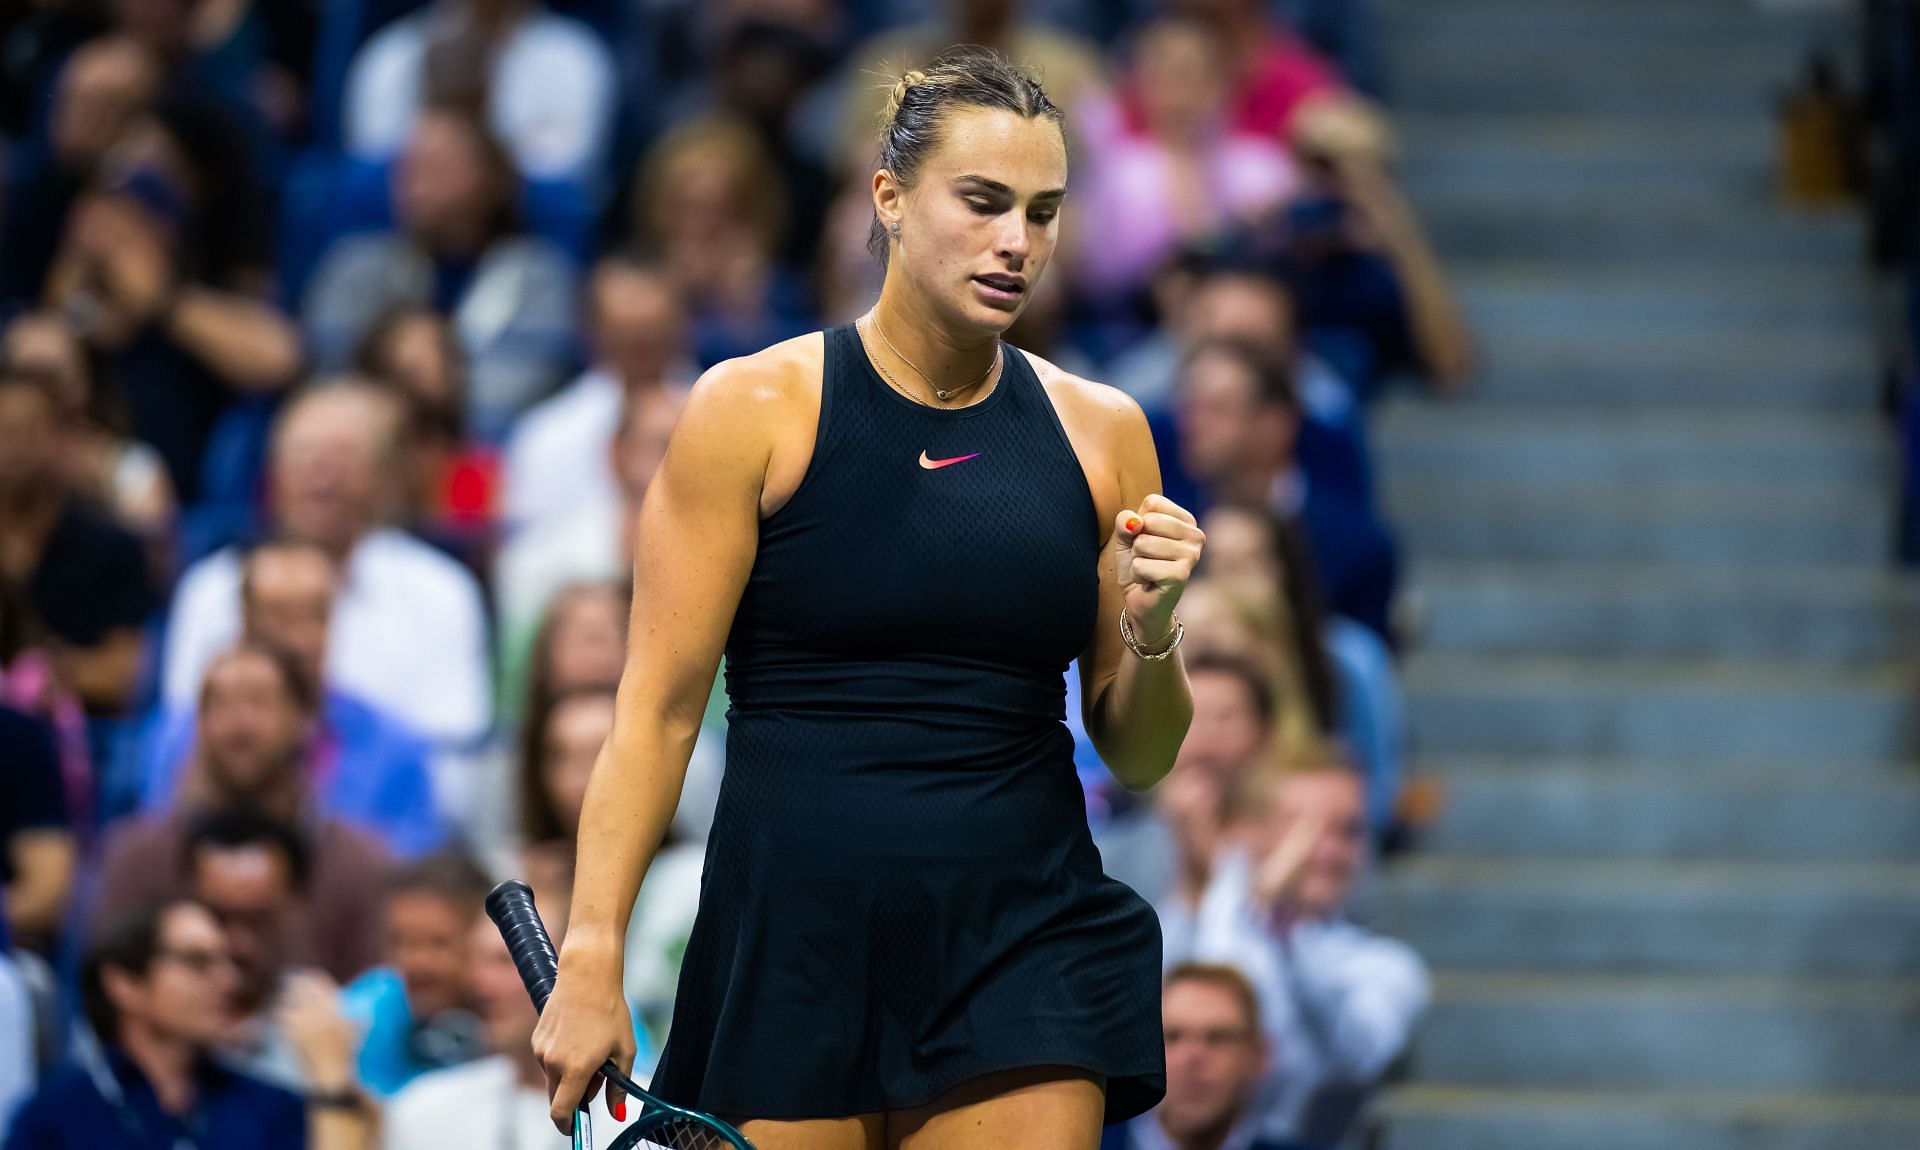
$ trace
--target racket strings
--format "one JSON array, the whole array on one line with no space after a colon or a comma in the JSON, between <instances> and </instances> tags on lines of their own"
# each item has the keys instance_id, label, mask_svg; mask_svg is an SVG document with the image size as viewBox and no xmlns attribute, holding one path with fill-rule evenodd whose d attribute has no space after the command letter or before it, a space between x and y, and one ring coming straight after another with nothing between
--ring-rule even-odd
<instances>
[{"instance_id":1,"label":"racket strings","mask_svg":"<svg viewBox=\"0 0 1920 1150\"><path fill-rule=\"evenodd\" d=\"M630 1132L638 1135L638 1140L630 1144L623 1139L620 1145L628 1150L734 1150L740 1144L704 1123L676 1117L666 1117L657 1125L649 1124L644 1129Z\"/></svg>"}]
</instances>

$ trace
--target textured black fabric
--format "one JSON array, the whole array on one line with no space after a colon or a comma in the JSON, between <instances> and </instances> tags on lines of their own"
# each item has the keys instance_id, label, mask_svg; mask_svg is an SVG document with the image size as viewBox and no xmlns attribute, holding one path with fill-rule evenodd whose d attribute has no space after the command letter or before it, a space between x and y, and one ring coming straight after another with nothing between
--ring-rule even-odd
<instances>
[{"instance_id":1,"label":"textured black fabric","mask_svg":"<svg viewBox=\"0 0 1920 1150\"><path fill-rule=\"evenodd\" d=\"M1089 832L1064 719L1064 673L1095 625L1100 524L1082 471L1031 364L1008 348L1006 372L986 398L962 409L928 409L893 391L875 372L850 327L827 331L822 411L812 461L794 497L761 525L759 552L727 643L728 732L726 770L706 857L700 908L682 968L674 1019L652 1087L667 1100L736 1118L827 1117L917 1107L962 1082L996 1070L1061 1063L1107 1077L1107 1120L1116 1122L1153 1106L1164 1089L1158 921L1144 899L1104 874ZM976 457L929 470L929 460Z\"/></svg>"}]
</instances>

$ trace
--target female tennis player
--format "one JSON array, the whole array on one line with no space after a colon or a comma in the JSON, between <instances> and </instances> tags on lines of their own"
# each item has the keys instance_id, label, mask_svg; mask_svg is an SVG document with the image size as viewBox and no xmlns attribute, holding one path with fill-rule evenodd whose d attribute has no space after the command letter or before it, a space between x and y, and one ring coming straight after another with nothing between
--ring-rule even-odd
<instances>
[{"instance_id":1,"label":"female tennis player","mask_svg":"<svg viewBox=\"0 0 1920 1150\"><path fill-rule=\"evenodd\" d=\"M1164 1092L1158 921L1141 897L1104 874L1088 828L1064 718L1064 669L1079 657L1088 734L1121 784L1145 789L1168 772L1192 716L1174 609L1203 547L1193 515L1157 494L1160 473L1145 419L1131 399L1001 343L1054 253L1068 170L1061 115L1032 77L984 49L958 49L895 84L871 195L886 278L877 306L856 322L713 367L697 382L639 516L630 644L615 723L587 788L572 909L555 988L534 1039L562 1131L605 1058L629 1067L634 1043L621 993L622 941L639 882L668 825L723 646L730 699L726 768L668 1040L650 1087L668 1101L734 1120L761 1150L1093 1150L1103 1125L1149 1109Z\"/></svg>"}]
</instances>

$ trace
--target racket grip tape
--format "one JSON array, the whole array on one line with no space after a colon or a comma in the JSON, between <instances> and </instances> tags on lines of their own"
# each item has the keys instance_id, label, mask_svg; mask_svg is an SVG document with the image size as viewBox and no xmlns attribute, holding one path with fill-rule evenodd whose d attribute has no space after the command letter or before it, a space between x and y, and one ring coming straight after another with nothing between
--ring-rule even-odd
<instances>
[{"instance_id":1,"label":"racket grip tape","mask_svg":"<svg viewBox=\"0 0 1920 1150\"><path fill-rule=\"evenodd\" d=\"M536 909L532 890L524 881L509 879L495 886L485 899L485 911L496 925L507 945L509 953L537 1011L543 1011L557 979L557 953Z\"/></svg>"}]
</instances>

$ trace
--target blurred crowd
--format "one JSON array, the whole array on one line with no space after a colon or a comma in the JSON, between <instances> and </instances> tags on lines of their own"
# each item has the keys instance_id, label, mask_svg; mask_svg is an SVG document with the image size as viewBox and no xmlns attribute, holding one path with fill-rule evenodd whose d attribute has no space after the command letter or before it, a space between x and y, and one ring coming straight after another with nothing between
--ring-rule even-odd
<instances>
[{"instance_id":1,"label":"blurred crowd","mask_svg":"<svg viewBox=\"0 0 1920 1150\"><path fill-rule=\"evenodd\" d=\"M1364 0L47 0L0 9L0 1121L5 1148L405 1146L551 1143L527 999L479 903L494 878L527 877L556 936L564 930L578 816L624 662L634 519L693 379L712 363L863 312L881 275L867 250L874 125L891 79L951 42L984 43L1035 69L1068 115L1074 181L1056 264L1009 338L1139 401L1159 443L1166 495L1199 514L1209 539L1202 571L1181 602L1196 716L1173 775L1147 795L1113 785L1079 727L1076 675L1066 681L1089 817L1109 869L1155 903L1166 933L1167 1102L1107 1138L1112 1150L1346 1146L1424 1009L1427 977L1415 954L1364 926L1369 865L1402 837L1407 749L1397 678L1400 548L1377 502L1368 413L1392 386L1464 387L1475 355L1444 275L1393 176L1394 142ZM676 819L649 872L629 933L627 977L643 1078L665 1035L725 758L725 676L716 685Z\"/></svg>"}]
</instances>

